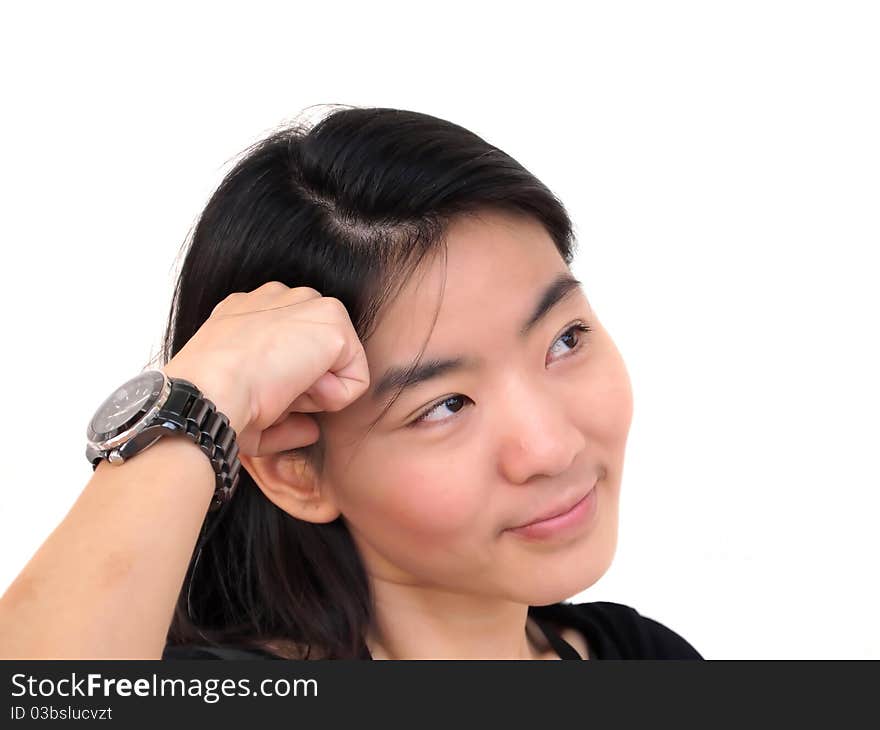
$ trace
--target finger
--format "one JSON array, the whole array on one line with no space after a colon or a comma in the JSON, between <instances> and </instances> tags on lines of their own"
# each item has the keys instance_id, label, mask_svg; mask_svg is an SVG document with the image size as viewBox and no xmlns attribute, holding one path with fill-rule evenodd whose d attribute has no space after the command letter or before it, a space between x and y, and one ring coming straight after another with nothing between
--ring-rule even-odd
<instances>
[{"instance_id":1,"label":"finger","mask_svg":"<svg viewBox=\"0 0 880 730\"><path fill-rule=\"evenodd\" d=\"M290 405L286 411L282 412L269 427L274 426L280 424L285 421L288 417L294 413L299 412L307 412L302 408L296 407L296 402Z\"/></svg>"},{"instance_id":2,"label":"finger","mask_svg":"<svg viewBox=\"0 0 880 730\"><path fill-rule=\"evenodd\" d=\"M297 397L288 408L288 412L296 411L306 413L340 410L350 399L337 376L329 372L325 372L309 389Z\"/></svg>"},{"instance_id":3,"label":"finger","mask_svg":"<svg viewBox=\"0 0 880 730\"><path fill-rule=\"evenodd\" d=\"M293 412L293 411L305 413L319 412L325 410L323 407L316 403L310 394L306 392L297 397L288 408L288 412Z\"/></svg>"},{"instance_id":4,"label":"finger","mask_svg":"<svg viewBox=\"0 0 880 730\"><path fill-rule=\"evenodd\" d=\"M325 409L314 401L311 395L304 393L299 396L289 405L285 411L281 413L271 425L276 425L282 423L290 414L298 412L301 413L315 413L324 411Z\"/></svg>"},{"instance_id":5,"label":"finger","mask_svg":"<svg viewBox=\"0 0 880 730\"><path fill-rule=\"evenodd\" d=\"M256 453L257 456L263 456L309 445L316 442L320 436L320 430L316 421L310 416L300 413L289 413L281 422L271 426L261 433Z\"/></svg>"},{"instance_id":6,"label":"finger","mask_svg":"<svg viewBox=\"0 0 880 730\"><path fill-rule=\"evenodd\" d=\"M324 411L337 411L342 409L352 401L352 397L348 390L347 383L342 381L335 373L325 372L307 391L313 402L320 406Z\"/></svg>"}]
</instances>

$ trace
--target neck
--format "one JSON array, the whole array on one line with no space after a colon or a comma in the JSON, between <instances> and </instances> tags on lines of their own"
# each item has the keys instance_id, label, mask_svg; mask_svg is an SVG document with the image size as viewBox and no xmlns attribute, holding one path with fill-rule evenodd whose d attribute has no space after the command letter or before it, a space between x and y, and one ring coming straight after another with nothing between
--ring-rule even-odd
<instances>
[{"instance_id":1,"label":"neck","mask_svg":"<svg viewBox=\"0 0 880 730\"><path fill-rule=\"evenodd\" d=\"M547 645L542 633L528 617L528 605L482 596L472 596L412 586L381 582L374 586L374 616L365 641L373 659L512 659L519 660L559 658Z\"/></svg>"}]
</instances>

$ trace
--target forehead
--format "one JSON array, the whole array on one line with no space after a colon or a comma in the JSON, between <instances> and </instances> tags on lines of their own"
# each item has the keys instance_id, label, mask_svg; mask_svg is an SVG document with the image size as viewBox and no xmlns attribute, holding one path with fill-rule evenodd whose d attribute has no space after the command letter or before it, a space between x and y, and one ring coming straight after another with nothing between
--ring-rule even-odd
<instances>
[{"instance_id":1,"label":"forehead","mask_svg":"<svg viewBox=\"0 0 880 730\"><path fill-rule=\"evenodd\" d=\"M458 351L468 344L467 336L484 331L512 316L509 328L518 327L527 316L536 294L557 274L568 270L551 237L540 223L528 216L488 211L455 220L448 230L446 251L424 261L422 266L402 288L398 297L381 313L379 323L364 347L372 370L403 359L416 357L430 332L426 355L435 350Z\"/></svg>"}]
</instances>

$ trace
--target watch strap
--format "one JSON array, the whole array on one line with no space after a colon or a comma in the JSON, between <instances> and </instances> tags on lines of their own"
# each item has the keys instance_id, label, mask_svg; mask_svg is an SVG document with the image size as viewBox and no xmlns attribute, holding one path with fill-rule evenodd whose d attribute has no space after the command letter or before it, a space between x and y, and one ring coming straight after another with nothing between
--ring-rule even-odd
<instances>
[{"instance_id":1,"label":"watch strap","mask_svg":"<svg viewBox=\"0 0 880 730\"><path fill-rule=\"evenodd\" d=\"M171 378L172 387L168 398L155 416L162 426L170 431L184 434L196 443L208 456L216 475L215 492L208 511L215 511L231 498L238 484L241 463L238 457L239 450L234 429L230 426L228 417L217 410L215 404L204 396L194 384L182 378Z\"/></svg>"}]
</instances>

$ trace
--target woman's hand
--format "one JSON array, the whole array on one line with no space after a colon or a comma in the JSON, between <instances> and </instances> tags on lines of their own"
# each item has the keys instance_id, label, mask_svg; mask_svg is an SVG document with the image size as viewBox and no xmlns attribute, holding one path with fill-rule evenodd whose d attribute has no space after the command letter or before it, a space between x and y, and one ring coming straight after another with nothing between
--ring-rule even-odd
<instances>
[{"instance_id":1,"label":"woman's hand","mask_svg":"<svg viewBox=\"0 0 880 730\"><path fill-rule=\"evenodd\" d=\"M233 293L222 300L195 334L162 369L169 377L181 377L194 383L229 419L242 454L259 456L308 445L320 437L317 422L307 413L341 410L365 393L370 381L365 352L342 302L308 287L292 288L273 280L247 293Z\"/></svg>"}]
</instances>

